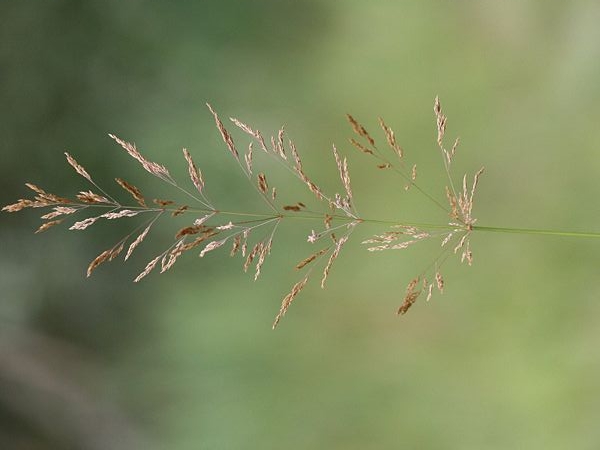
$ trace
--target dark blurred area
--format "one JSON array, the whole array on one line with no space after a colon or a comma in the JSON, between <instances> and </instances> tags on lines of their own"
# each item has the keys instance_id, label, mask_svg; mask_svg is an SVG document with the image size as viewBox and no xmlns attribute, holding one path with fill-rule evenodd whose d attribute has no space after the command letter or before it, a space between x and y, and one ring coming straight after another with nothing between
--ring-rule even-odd
<instances>
[{"instance_id":1,"label":"dark blurred area","mask_svg":"<svg viewBox=\"0 0 600 450\"><path fill-rule=\"evenodd\" d=\"M114 262L85 279L87 263L130 230L130 223L117 221L78 233L63 225L37 235L38 211L0 215L0 449L9 449L396 448L399 442L410 448L594 448L600 438L598 324L597 243L542 241L536 238L477 236L477 262L473 270L450 269L450 284L441 301L418 306L401 322L392 316L415 265L412 253L366 258L358 244L348 249L327 291L309 288L275 334L269 326L283 296L296 280L289 254L303 256L302 242L274 250L272 266L265 265L265 279L255 284L225 257L183 259L171 272L136 284L130 281L174 234L166 225L128 263ZM216 198L251 209L242 181L231 164L204 104L209 101L226 117L239 117L272 131L285 123L317 177L328 182L336 167L323 157L333 141L350 154L344 114L351 111L373 128L379 115L389 118L406 148L425 167L434 162L433 97L439 93L447 106L452 135L464 136L460 170L488 165L478 207L484 224L598 230L598 111L594 106L600 98L600 8L593 2L484 1L330 2L316 0L92 1L3 0L0 4L0 202L3 206L27 195L26 181L64 195L88 188L63 160L67 150L103 185L116 192L113 178L122 176L157 198L165 191L106 136L110 132L137 143L144 153L186 177L180 148L190 147ZM365 190L361 207L370 214L404 214L404 203L382 200L398 186L378 173L360 173L365 164L351 160L356 191Z\"/></svg>"}]
</instances>

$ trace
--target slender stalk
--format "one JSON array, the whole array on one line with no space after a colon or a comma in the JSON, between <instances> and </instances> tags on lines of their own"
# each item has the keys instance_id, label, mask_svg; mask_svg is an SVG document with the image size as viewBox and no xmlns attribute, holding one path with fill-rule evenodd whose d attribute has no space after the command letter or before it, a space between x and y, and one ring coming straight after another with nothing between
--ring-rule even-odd
<instances>
[{"instance_id":1,"label":"slender stalk","mask_svg":"<svg viewBox=\"0 0 600 450\"><path fill-rule=\"evenodd\" d=\"M504 233L522 234L547 235L569 237L598 238L600 238L600 233L557 230L540 229L518 228L502 227L480 226L474 226L471 228L475 231L497 232Z\"/></svg>"}]
</instances>

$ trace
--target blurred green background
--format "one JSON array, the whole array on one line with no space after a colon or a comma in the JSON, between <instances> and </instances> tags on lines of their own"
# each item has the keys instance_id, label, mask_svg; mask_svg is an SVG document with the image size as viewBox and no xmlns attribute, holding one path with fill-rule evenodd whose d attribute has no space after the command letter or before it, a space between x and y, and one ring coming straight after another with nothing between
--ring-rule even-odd
<instances>
[{"instance_id":1,"label":"blurred green background","mask_svg":"<svg viewBox=\"0 0 600 450\"><path fill-rule=\"evenodd\" d=\"M243 448L596 449L600 440L600 326L599 241L493 234L474 235L475 265L469 268L450 261L445 265L446 292L428 303L420 302L402 319L394 315L409 279L438 252L428 245L397 253L369 254L360 245L361 238L382 229L364 226L345 248L323 292L315 283L307 287L274 333L269 327L282 298L300 276L291 268L310 251L304 241L313 224L300 223L282 228L258 283L240 270L240 262L216 252L201 260L188 254L166 275L153 274L137 285L130 281L171 239L175 228L164 221L130 261L106 264L85 280L87 263L128 231L134 219L95 226L80 234L61 226L37 236L37 210L0 218L0 449L230 449ZM25 180L64 195L88 188L63 160L66 149L111 193L122 195L112 178L123 177L157 198L176 195L150 177L106 136L110 132L136 143L149 159L165 163L180 180L187 180L181 148L188 147L205 174L214 201L246 210L261 209L225 148L203 103L210 101L223 117L235 116L271 134L283 123L304 156L309 173L322 184L335 190L337 174L329 149L333 141L349 159L358 210L366 216L403 220L446 220L422 196L403 192L401 181L376 169L346 143L351 132L343 116L349 111L373 131L381 114L394 129L410 160L418 163L423 187L443 199L444 178L435 142L433 98L439 94L449 120L448 137L461 136L455 175L486 165L474 214L482 225L599 231L600 3L593 1L476 0L387 2L294 0L227 1L2 1L0 5L1 205L28 195ZM283 175L273 175L280 192L288 192L294 202L310 196Z\"/></svg>"}]
</instances>

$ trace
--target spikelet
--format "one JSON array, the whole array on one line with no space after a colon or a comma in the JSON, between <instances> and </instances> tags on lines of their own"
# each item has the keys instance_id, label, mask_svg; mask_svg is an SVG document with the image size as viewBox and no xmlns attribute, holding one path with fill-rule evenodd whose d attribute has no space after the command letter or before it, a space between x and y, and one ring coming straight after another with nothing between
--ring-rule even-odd
<instances>
[{"instance_id":1,"label":"spikelet","mask_svg":"<svg viewBox=\"0 0 600 450\"><path fill-rule=\"evenodd\" d=\"M207 253L216 249L220 247L225 243L227 239L223 239L223 240L216 241L212 241L206 245L204 249L200 252L199 257L204 257L206 253Z\"/></svg>"},{"instance_id":2,"label":"spikelet","mask_svg":"<svg viewBox=\"0 0 600 450\"><path fill-rule=\"evenodd\" d=\"M128 154L139 162L145 170L161 179L166 180L172 180L172 179L166 167L157 163L150 161L143 157L137 149L135 145L125 141L112 134L109 134L109 137L119 144Z\"/></svg>"},{"instance_id":3,"label":"spikelet","mask_svg":"<svg viewBox=\"0 0 600 450\"><path fill-rule=\"evenodd\" d=\"M148 263L144 269L134 280L134 282L138 282L150 273L155 267L163 255L161 254L153 259Z\"/></svg>"},{"instance_id":4,"label":"spikelet","mask_svg":"<svg viewBox=\"0 0 600 450\"><path fill-rule=\"evenodd\" d=\"M255 272L254 281L256 281L261 274L261 270L267 255L270 254L271 249L272 245L272 238L265 245L261 246L260 250L258 253L258 260L255 267Z\"/></svg>"},{"instance_id":5,"label":"spikelet","mask_svg":"<svg viewBox=\"0 0 600 450\"><path fill-rule=\"evenodd\" d=\"M268 149L267 148L263 137L260 131L252 129L250 126L242 122L235 118L229 118L237 127L257 140L260 146L264 151L268 153ZM248 171L251 172L251 170ZM212 108L211 111L212 113Z\"/></svg>"},{"instance_id":6,"label":"spikelet","mask_svg":"<svg viewBox=\"0 0 600 450\"><path fill-rule=\"evenodd\" d=\"M186 212L189 208L189 206L187 205L182 205L172 212L171 215L174 217L178 216Z\"/></svg>"},{"instance_id":7,"label":"spikelet","mask_svg":"<svg viewBox=\"0 0 600 450\"><path fill-rule=\"evenodd\" d=\"M241 234L237 234L234 238L231 251L230 250L230 255L231 257L235 256L238 252L240 248L241 242L242 237Z\"/></svg>"},{"instance_id":8,"label":"spikelet","mask_svg":"<svg viewBox=\"0 0 600 450\"><path fill-rule=\"evenodd\" d=\"M327 247L322 249L317 252L312 254L303 260L298 263L295 267L298 270L303 268L314 261L320 256L326 253L330 248L331 247Z\"/></svg>"},{"instance_id":9,"label":"spikelet","mask_svg":"<svg viewBox=\"0 0 600 450\"><path fill-rule=\"evenodd\" d=\"M239 162L239 154L236 148L232 137L226 129L216 113L213 109L210 104L206 103L209 110L212 114L214 118L217 127L222 137L230 152L234 157Z\"/></svg>"},{"instance_id":10,"label":"spikelet","mask_svg":"<svg viewBox=\"0 0 600 450\"><path fill-rule=\"evenodd\" d=\"M363 153L371 155L375 154L374 153L373 151L360 143L353 138L350 138L349 141L353 146Z\"/></svg>"},{"instance_id":11,"label":"spikelet","mask_svg":"<svg viewBox=\"0 0 600 450\"><path fill-rule=\"evenodd\" d=\"M181 229L176 233L175 238L175 239L179 239L184 236L197 234L198 233L207 229L205 227L201 225L191 225L193 226L188 226Z\"/></svg>"},{"instance_id":12,"label":"spikelet","mask_svg":"<svg viewBox=\"0 0 600 450\"><path fill-rule=\"evenodd\" d=\"M95 204L106 203L104 204L112 203L108 199L91 191L82 191L76 196L80 201L84 203Z\"/></svg>"},{"instance_id":13,"label":"spikelet","mask_svg":"<svg viewBox=\"0 0 600 450\"><path fill-rule=\"evenodd\" d=\"M79 221L72 225L69 229L70 230L84 230L91 225L97 221L100 217L101 216L96 216L98 217L93 217L87 218L82 221Z\"/></svg>"},{"instance_id":14,"label":"spikelet","mask_svg":"<svg viewBox=\"0 0 600 450\"><path fill-rule=\"evenodd\" d=\"M253 164L253 146L252 142L250 142L248 147L248 151L244 154L244 158L248 174L252 174Z\"/></svg>"},{"instance_id":15,"label":"spikelet","mask_svg":"<svg viewBox=\"0 0 600 450\"><path fill-rule=\"evenodd\" d=\"M188 172L191 180L194 185L200 194L203 192L204 186L204 180L201 172L196 166L188 150L184 148L183 151L184 156L188 164Z\"/></svg>"},{"instance_id":16,"label":"spikelet","mask_svg":"<svg viewBox=\"0 0 600 450\"><path fill-rule=\"evenodd\" d=\"M77 163L77 162L69 153L65 152L65 155L69 164L74 168L77 173L85 178L89 181L92 182L91 176L88 173L84 168L84 167Z\"/></svg>"},{"instance_id":17,"label":"spikelet","mask_svg":"<svg viewBox=\"0 0 600 450\"><path fill-rule=\"evenodd\" d=\"M336 241L335 247L328 261L328 262L323 271L323 274L320 287L324 289L326 281L329 275L329 273L334 262L337 258L343 246L347 242L349 235L345 235Z\"/></svg>"},{"instance_id":18,"label":"spikelet","mask_svg":"<svg viewBox=\"0 0 600 450\"><path fill-rule=\"evenodd\" d=\"M437 134L437 142L440 147L444 144L442 143L446 128L447 122L447 117L443 114L439 97L436 96L434 103L434 112L436 116Z\"/></svg>"},{"instance_id":19,"label":"spikelet","mask_svg":"<svg viewBox=\"0 0 600 450\"><path fill-rule=\"evenodd\" d=\"M41 215L41 219L48 220L53 219L62 215L69 215L74 213L78 211L78 209L70 207L69 207L58 206L53 208L53 211L42 216Z\"/></svg>"},{"instance_id":20,"label":"spikelet","mask_svg":"<svg viewBox=\"0 0 600 450\"><path fill-rule=\"evenodd\" d=\"M101 264L109 259L111 255L111 250L105 250L94 259L89 265L87 269L87 277L90 277L93 271Z\"/></svg>"},{"instance_id":21,"label":"spikelet","mask_svg":"<svg viewBox=\"0 0 600 450\"><path fill-rule=\"evenodd\" d=\"M429 283L427 286L427 294L426 301L429 302L432 297L433 293L433 287L434 287L433 283Z\"/></svg>"},{"instance_id":22,"label":"spikelet","mask_svg":"<svg viewBox=\"0 0 600 450\"><path fill-rule=\"evenodd\" d=\"M61 223L64 219L58 219L60 220L56 220L43 223L35 232L35 234L45 231L50 228Z\"/></svg>"},{"instance_id":23,"label":"spikelet","mask_svg":"<svg viewBox=\"0 0 600 450\"><path fill-rule=\"evenodd\" d=\"M125 260L128 260L131 255L136 248L137 248L145 238L149 231L152 225L152 223L146 227L130 245L126 253Z\"/></svg>"},{"instance_id":24,"label":"spikelet","mask_svg":"<svg viewBox=\"0 0 600 450\"><path fill-rule=\"evenodd\" d=\"M421 294L421 290L415 292L415 288L421 279L418 277L410 281L406 289L406 293L403 302L397 311L397 315L404 315L416 301Z\"/></svg>"},{"instance_id":25,"label":"spikelet","mask_svg":"<svg viewBox=\"0 0 600 450\"><path fill-rule=\"evenodd\" d=\"M106 213L100 216L100 217L105 218L109 220L119 219L120 218L127 217L131 217L135 216L140 213L140 211L136 211L125 209L122 210L117 212L112 212Z\"/></svg>"},{"instance_id":26,"label":"spikelet","mask_svg":"<svg viewBox=\"0 0 600 450\"><path fill-rule=\"evenodd\" d=\"M305 286L308 280L308 274L302 280L295 284L290 292L284 298L281 305L279 312L276 317L272 325L272 329L275 329L279 323L281 319L286 313L290 306L293 301L302 290Z\"/></svg>"},{"instance_id":27,"label":"spikelet","mask_svg":"<svg viewBox=\"0 0 600 450\"><path fill-rule=\"evenodd\" d=\"M403 156L403 149L397 144L394 131L389 127L385 124L384 120L380 117L379 119L379 123L386 137L387 142L390 148L391 148L400 160Z\"/></svg>"},{"instance_id":28,"label":"spikelet","mask_svg":"<svg viewBox=\"0 0 600 450\"><path fill-rule=\"evenodd\" d=\"M2 211L10 212L11 213L20 211L25 208L34 207L35 202L32 201L27 199L20 199L15 203L7 205L2 208ZM44 206L46 205L41 205Z\"/></svg>"},{"instance_id":29,"label":"spikelet","mask_svg":"<svg viewBox=\"0 0 600 450\"><path fill-rule=\"evenodd\" d=\"M435 275L435 276L437 287L440 293L443 294L444 286L444 280L440 272L438 270Z\"/></svg>"},{"instance_id":30,"label":"spikelet","mask_svg":"<svg viewBox=\"0 0 600 450\"><path fill-rule=\"evenodd\" d=\"M368 141L371 146L375 146L375 142L374 140L369 134L363 126L354 119L354 117L349 114L346 115L348 121L352 127L354 132L358 135L364 138Z\"/></svg>"},{"instance_id":31,"label":"spikelet","mask_svg":"<svg viewBox=\"0 0 600 450\"><path fill-rule=\"evenodd\" d=\"M266 175L263 173L259 173L257 178L258 180L258 187L261 193L266 194L268 190L268 184L266 179Z\"/></svg>"},{"instance_id":32,"label":"spikelet","mask_svg":"<svg viewBox=\"0 0 600 450\"><path fill-rule=\"evenodd\" d=\"M352 200L353 197L350 180L347 163L347 158L341 159L334 144L332 148L338 170L341 180L346 192L348 200Z\"/></svg>"}]
</instances>

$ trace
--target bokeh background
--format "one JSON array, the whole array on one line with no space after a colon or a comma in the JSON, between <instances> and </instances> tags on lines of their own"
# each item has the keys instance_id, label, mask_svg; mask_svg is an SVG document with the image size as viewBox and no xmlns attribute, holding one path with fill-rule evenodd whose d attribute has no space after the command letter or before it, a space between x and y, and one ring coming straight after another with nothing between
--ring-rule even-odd
<instances>
[{"instance_id":1,"label":"bokeh background","mask_svg":"<svg viewBox=\"0 0 600 450\"><path fill-rule=\"evenodd\" d=\"M598 266L600 240L482 233L473 237L475 264L470 269L450 260L444 268L446 292L427 303L420 302L403 318L394 316L407 283L438 251L426 245L398 253L368 254L360 245L361 238L382 229L364 226L344 250L325 290L309 284L275 332L269 327L282 298L299 276L291 267L310 252L304 240L313 224L283 226L258 283L240 270L241 263L217 252L200 260L191 254L180 260L171 272L135 284L130 281L171 240L175 227L164 221L130 260L104 265L86 280L87 263L129 230L134 219L95 226L80 234L61 226L34 236L39 221L37 210L0 216L0 449L225 449L246 448L595 449L600 441L600 290ZM145 172L106 136L110 132L137 143L148 158L168 165L180 180L187 180L181 148L188 147L205 174L214 201L248 211L262 208L224 148L204 103L209 100L224 117L235 116L271 133L283 124L304 155L309 173L323 185L337 190L336 171L329 149L332 142L349 155L357 206L365 216L404 220L446 220L422 195L403 191L401 180L378 170L346 143L351 133L343 115L350 111L374 132L380 114L393 127L410 160L417 162L423 187L443 199L444 180L435 143L433 97L439 94L449 119L448 137L461 136L455 175L485 166L475 213L482 225L599 231L600 5L597 1L476 0L426 1L211 0L162 2L147 0L67 1L3 0L0 4L0 204L8 204L28 194L23 182L30 181L62 195L88 188L64 161L63 152L69 150L108 191L121 196L113 177L124 177L154 197L176 195ZM274 174L278 189L296 200L311 198L291 179Z\"/></svg>"}]
</instances>

